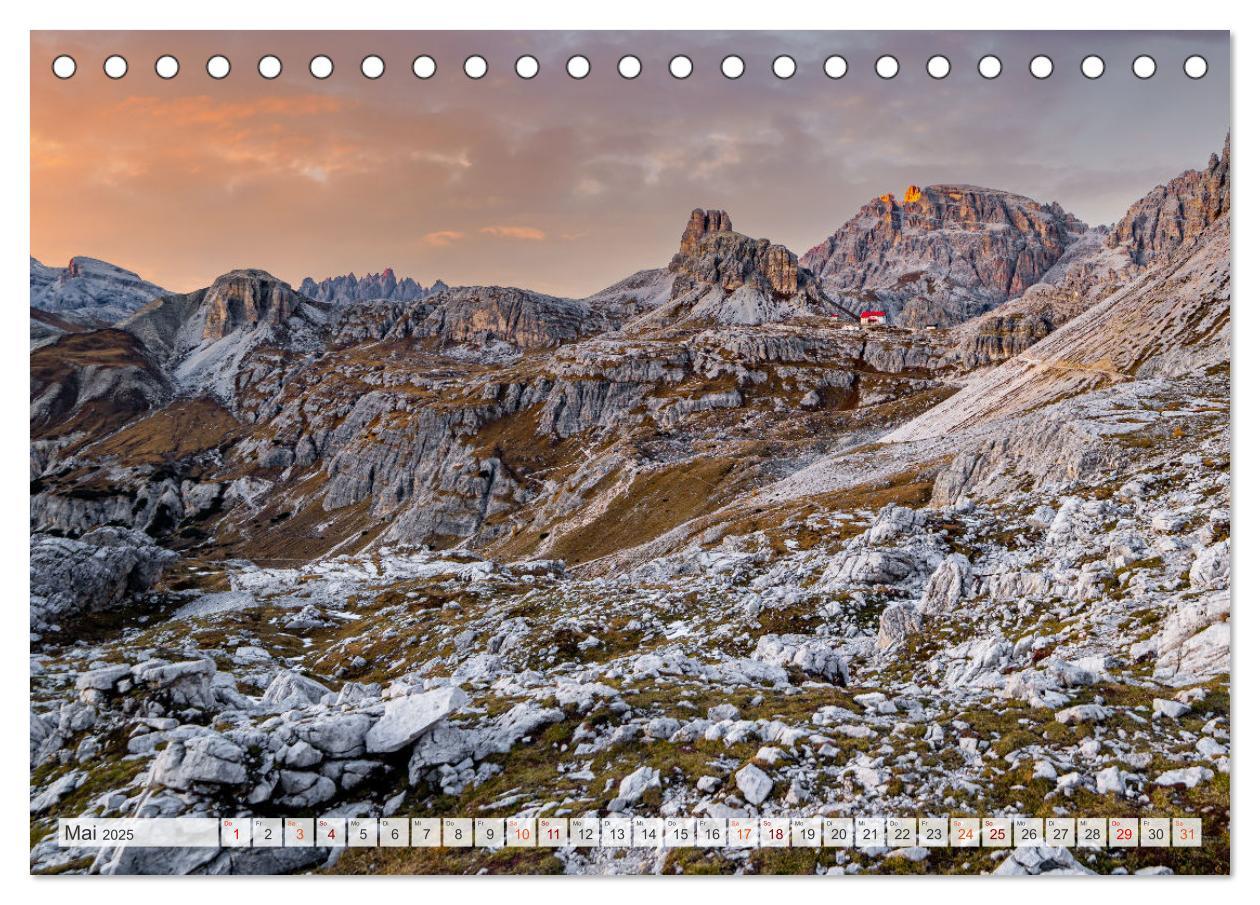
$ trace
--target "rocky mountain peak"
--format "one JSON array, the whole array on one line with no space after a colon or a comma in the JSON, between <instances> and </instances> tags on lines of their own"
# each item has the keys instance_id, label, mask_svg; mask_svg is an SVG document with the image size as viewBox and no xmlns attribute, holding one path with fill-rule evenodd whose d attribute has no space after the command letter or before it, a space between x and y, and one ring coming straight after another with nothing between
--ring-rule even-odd
<instances>
[{"instance_id":1,"label":"rocky mountain peak","mask_svg":"<svg viewBox=\"0 0 1260 905\"><path fill-rule=\"evenodd\" d=\"M717 285L729 293L749 283L780 296L791 296L797 292L800 282L798 258L783 245L775 244L766 239L754 239L733 231L731 220L726 211L697 209L692 212L680 244L680 251L671 262L669 270L683 275L688 286L697 282Z\"/></svg>"},{"instance_id":2,"label":"rocky mountain peak","mask_svg":"<svg viewBox=\"0 0 1260 905\"><path fill-rule=\"evenodd\" d=\"M669 295L672 306L662 310L677 314L686 311L684 319L697 317L727 323L761 323L809 314L841 314L845 312L821 290L813 274L801 267L797 256L784 246L765 239L755 239L733 230L730 216L725 211L696 209L691 214L677 253L665 271L675 277Z\"/></svg>"},{"instance_id":3,"label":"rocky mountain peak","mask_svg":"<svg viewBox=\"0 0 1260 905\"><path fill-rule=\"evenodd\" d=\"M894 321L910 326L958 324L1014 297L1039 280L1087 227L1056 204L1044 204L1009 192L963 184L940 184L923 187L911 184L900 197L887 192L871 200L835 233L803 256L801 262L816 273L825 289L856 307L876 305L890 312Z\"/></svg>"},{"instance_id":4,"label":"rocky mountain peak","mask_svg":"<svg viewBox=\"0 0 1260 905\"><path fill-rule=\"evenodd\" d=\"M1228 214L1230 203L1230 141L1227 135L1221 155L1211 154L1204 170L1189 170L1165 184L1155 188L1130 208L1107 237L1108 247L1125 249L1135 264L1144 265L1156 259L1163 259L1185 243L1193 240L1221 216Z\"/></svg>"},{"instance_id":5,"label":"rocky mountain peak","mask_svg":"<svg viewBox=\"0 0 1260 905\"><path fill-rule=\"evenodd\" d=\"M45 266L34 257L30 257L30 307L55 313L73 323L94 326L112 324L128 316L154 298L167 294L167 290L145 280L134 272L101 260L84 256L73 256L64 268Z\"/></svg>"},{"instance_id":6,"label":"rocky mountain peak","mask_svg":"<svg viewBox=\"0 0 1260 905\"><path fill-rule=\"evenodd\" d=\"M733 230L731 219L725 210L705 210L697 208L691 214L680 243L680 255L694 255L702 238L713 233L729 232Z\"/></svg>"},{"instance_id":7,"label":"rocky mountain peak","mask_svg":"<svg viewBox=\"0 0 1260 905\"><path fill-rule=\"evenodd\" d=\"M246 269L232 271L217 278L207 290L203 303L206 313L203 339L219 339L239 328L265 322L275 324L282 323L293 314L301 298L289 285L263 270Z\"/></svg>"},{"instance_id":8,"label":"rocky mountain peak","mask_svg":"<svg viewBox=\"0 0 1260 905\"><path fill-rule=\"evenodd\" d=\"M317 281L308 275L300 284L299 291L304 295L316 301L334 304L345 304L369 300L412 301L426 298L431 294L447 287L440 280L430 287L422 286L410 277L398 278L392 268L388 267L379 273L369 273L360 279L354 272Z\"/></svg>"}]
</instances>

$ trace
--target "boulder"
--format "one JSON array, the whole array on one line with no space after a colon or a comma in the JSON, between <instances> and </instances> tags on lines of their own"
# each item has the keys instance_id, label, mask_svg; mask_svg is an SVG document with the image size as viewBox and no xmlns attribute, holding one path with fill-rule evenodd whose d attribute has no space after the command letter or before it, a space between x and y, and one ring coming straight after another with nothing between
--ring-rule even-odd
<instances>
[{"instance_id":1,"label":"boulder","mask_svg":"<svg viewBox=\"0 0 1260 905\"><path fill-rule=\"evenodd\" d=\"M741 768L735 775L736 785L742 795L750 804L757 806L767 799L773 787L773 781L765 772L755 765L750 763Z\"/></svg>"},{"instance_id":2,"label":"boulder","mask_svg":"<svg viewBox=\"0 0 1260 905\"><path fill-rule=\"evenodd\" d=\"M1187 788L1193 788L1201 782L1211 779L1214 775L1212 771L1201 766L1188 767L1166 771L1155 778L1154 783L1159 786L1169 787L1176 786L1183 786Z\"/></svg>"},{"instance_id":3,"label":"boulder","mask_svg":"<svg viewBox=\"0 0 1260 905\"><path fill-rule=\"evenodd\" d=\"M1184 703L1167 699L1155 698L1152 703L1152 707L1153 713L1156 718L1162 717L1172 719L1178 719L1191 711L1191 707Z\"/></svg>"},{"instance_id":4,"label":"boulder","mask_svg":"<svg viewBox=\"0 0 1260 905\"><path fill-rule=\"evenodd\" d=\"M968 560L960 554L954 553L945 558L928 579L918 605L919 612L925 615L941 615L953 611L960 601L971 593L973 581L972 569Z\"/></svg>"},{"instance_id":5,"label":"boulder","mask_svg":"<svg viewBox=\"0 0 1260 905\"><path fill-rule=\"evenodd\" d=\"M1154 677L1176 685L1190 684L1216 674L1228 671L1230 658L1229 593L1223 590L1208 593L1198 599L1184 601L1169 613L1164 622L1164 627L1152 640L1156 660Z\"/></svg>"},{"instance_id":6,"label":"boulder","mask_svg":"<svg viewBox=\"0 0 1260 905\"><path fill-rule=\"evenodd\" d=\"M387 753L397 751L416 741L423 733L454 711L466 705L469 699L463 691L454 685L392 699L386 702L383 715L367 733L365 740L366 750L370 753Z\"/></svg>"},{"instance_id":7,"label":"boulder","mask_svg":"<svg viewBox=\"0 0 1260 905\"><path fill-rule=\"evenodd\" d=\"M1056 721L1062 724L1071 725L1104 721L1109 714L1105 708L1096 704L1082 704L1060 710L1055 715Z\"/></svg>"},{"instance_id":8,"label":"boulder","mask_svg":"<svg viewBox=\"0 0 1260 905\"><path fill-rule=\"evenodd\" d=\"M639 802L649 790L659 789L661 785L659 770L647 766L643 766L623 778L619 786L618 796L624 803L631 804Z\"/></svg>"},{"instance_id":9,"label":"boulder","mask_svg":"<svg viewBox=\"0 0 1260 905\"><path fill-rule=\"evenodd\" d=\"M833 648L827 640L805 635L770 635L762 635L753 654L753 659L780 666L795 666L810 675L847 686L849 676L848 659L840 650Z\"/></svg>"},{"instance_id":10,"label":"boulder","mask_svg":"<svg viewBox=\"0 0 1260 905\"><path fill-rule=\"evenodd\" d=\"M245 752L241 747L218 733L210 732L184 740L171 741L154 763L153 780L167 787L180 790L189 790L194 784L237 785L246 782Z\"/></svg>"},{"instance_id":11,"label":"boulder","mask_svg":"<svg viewBox=\"0 0 1260 905\"><path fill-rule=\"evenodd\" d=\"M886 652L899 646L909 637L922 631L922 620L914 605L907 602L888 605L881 613L876 644L879 651Z\"/></svg>"},{"instance_id":12,"label":"boulder","mask_svg":"<svg viewBox=\"0 0 1260 905\"><path fill-rule=\"evenodd\" d=\"M365 753L365 738L372 725L372 718L363 713L348 712L319 715L297 724L293 728L298 737L329 756L338 758L357 757Z\"/></svg>"},{"instance_id":13,"label":"boulder","mask_svg":"<svg viewBox=\"0 0 1260 905\"><path fill-rule=\"evenodd\" d=\"M915 559L908 553L898 550L863 550L848 555L836 565L828 568L823 577L824 581L836 580L844 584L852 583L869 584L888 584L897 582L905 578L913 572L915 567Z\"/></svg>"},{"instance_id":14,"label":"boulder","mask_svg":"<svg viewBox=\"0 0 1260 905\"><path fill-rule=\"evenodd\" d=\"M86 613L107 610L121 605L130 595L149 589L177 554L158 546L143 532L105 526L89 531L76 540L37 533L30 536L30 629L41 632Z\"/></svg>"},{"instance_id":15,"label":"boulder","mask_svg":"<svg viewBox=\"0 0 1260 905\"><path fill-rule=\"evenodd\" d=\"M1224 540L1199 550L1191 567L1189 577L1191 586L1197 589L1212 590L1228 588L1230 577L1230 540Z\"/></svg>"},{"instance_id":16,"label":"boulder","mask_svg":"<svg viewBox=\"0 0 1260 905\"><path fill-rule=\"evenodd\" d=\"M1005 858L1000 866L992 872L994 876L1061 875L1091 875L1095 873L1081 865L1066 847L1030 846L1017 848Z\"/></svg>"},{"instance_id":17,"label":"boulder","mask_svg":"<svg viewBox=\"0 0 1260 905\"><path fill-rule=\"evenodd\" d=\"M288 710L304 708L320 702L325 694L329 694L330 690L321 684L292 670L286 670L278 673L268 686L261 700L262 707L271 712L283 712Z\"/></svg>"}]
</instances>

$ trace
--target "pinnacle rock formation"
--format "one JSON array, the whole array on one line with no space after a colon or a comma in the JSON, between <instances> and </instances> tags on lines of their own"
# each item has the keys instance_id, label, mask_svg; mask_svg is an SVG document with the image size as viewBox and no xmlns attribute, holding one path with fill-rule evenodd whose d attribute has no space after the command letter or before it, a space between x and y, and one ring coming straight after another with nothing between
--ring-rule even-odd
<instances>
[{"instance_id":1,"label":"pinnacle rock formation","mask_svg":"<svg viewBox=\"0 0 1260 905\"><path fill-rule=\"evenodd\" d=\"M782 245L772 243L767 239L754 239L733 230L731 218L725 211L696 209L692 213L681 238L679 251L670 262L668 270L675 275L670 300L688 307L689 313L728 323L758 323L809 314L826 315L842 313L842 309L827 296L812 273L801 266L795 254Z\"/></svg>"},{"instance_id":2,"label":"pinnacle rock formation","mask_svg":"<svg viewBox=\"0 0 1260 905\"><path fill-rule=\"evenodd\" d=\"M315 301L339 305L368 300L410 301L423 299L434 292L447 288L439 279L432 287L422 286L410 277L397 278L392 268L387 268L380 273L370 273L360 278L352 272L345 275L329 277L319 281L307 276L300 285L299 292Z\"/></svg>"}]
</instances>

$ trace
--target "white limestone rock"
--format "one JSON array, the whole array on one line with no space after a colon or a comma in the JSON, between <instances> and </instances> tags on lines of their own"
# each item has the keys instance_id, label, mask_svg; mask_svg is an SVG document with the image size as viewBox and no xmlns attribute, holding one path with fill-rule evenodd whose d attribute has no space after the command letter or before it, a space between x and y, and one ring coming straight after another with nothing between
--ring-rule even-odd
<instances>
[{"instance_id":1,"label":"white limestone rock","mask_svg":"<svg viewBox=\"0 0 1260 905\"><path fill-rule=\"evenodd\" d=\"M387 701L382 716L367 733L364 741L367 753L387 753L399 750L415 741L428 729L469 702L467 694L454 685Z\"/></svg>"},{"instance_id":2,"label":"white limestone rock","mask_svg":"<svg viewBox=\"0 0 1260 905\"><path fill-rule=\"evenodd\" d=\"M767 799L773 788L773 781L765 772L753 764L749 763L739 770L735 775L736 785L743 797L753 806L758 806Z\"/></svg>"}]
</instances>

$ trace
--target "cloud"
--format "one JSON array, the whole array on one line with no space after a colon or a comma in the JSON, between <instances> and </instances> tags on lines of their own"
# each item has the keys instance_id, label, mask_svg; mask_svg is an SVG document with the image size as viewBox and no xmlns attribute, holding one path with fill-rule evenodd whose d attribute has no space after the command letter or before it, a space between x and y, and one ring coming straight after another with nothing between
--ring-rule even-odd
<instances>
[{"instance_id":1,"label":"cloud","mask_svg":"<svg viewBox=\"0 0 1260 905\"><path fill-rule=\"evenodd\" d=\"M440 230L427 233L421 238L425 244L436 247L447 247L465 237L464 232L453 230Z\"/></svg>"},{"instance_id":2,"label":"cloud","mask_svg":"<svg viewBox=\"0 0 1260 905\"><path fill-rule=\"evenodd\" d=\"M166 125L227 127L258 119L326 117L340 112L344 105L338 98L320 95L307 95L290 97L274 96L261 96L245 101L220 101L204 95L167 98L148 96L128 96L114 106L114 114L121 116L149 117Z\"/></svg>"},{"instance_id":3,"label":"cloud","mask_svg":"<svg viewBox=\"0 0 1260 905\"><path fill-rule=\"evenodd\" d=\"M480 232L497 238L526 241L540 241L546 239L546 234L541 230L533 227L492 225L480 228Z\"/></svg>"}]
</instances>

